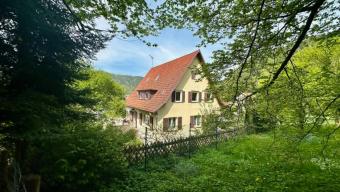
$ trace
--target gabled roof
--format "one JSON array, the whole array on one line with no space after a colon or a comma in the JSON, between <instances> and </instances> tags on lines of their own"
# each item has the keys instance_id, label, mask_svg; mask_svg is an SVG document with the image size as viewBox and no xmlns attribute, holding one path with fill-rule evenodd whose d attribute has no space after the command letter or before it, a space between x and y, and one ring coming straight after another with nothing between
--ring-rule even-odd
<instances>
[{"instance_id":1,"label":"gabled roof","mask_svg":"<svg viewBox=\"0 0 340 192\"><path fill-rule=\"evenodd\" d=\"M151 112L155 112L165 104L168 100L180 81L187 70L193 62L193 60L197 57L203 61L203 58L199 50L191 53L152 68L149 71L146 75L137 86L133 92L126 98L126 104L128 107L135 108L146 111ZM137 92L143 90L157 90L157 92L153 95L151 99L147 100L140 100Z\"/></svg>"}]
</instances>

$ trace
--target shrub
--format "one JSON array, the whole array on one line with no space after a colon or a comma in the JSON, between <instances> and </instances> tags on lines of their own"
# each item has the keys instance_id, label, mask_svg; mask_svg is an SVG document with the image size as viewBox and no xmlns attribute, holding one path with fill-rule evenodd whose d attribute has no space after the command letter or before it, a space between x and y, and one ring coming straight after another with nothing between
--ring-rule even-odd
<instances>
[{"instance_id":1,"label":"shrub","mask_svg":"<svg viewBox=\"0 0 340 192\"><path fill-rule=\"evenodd\" d=\"M102 187L118 179L122 179L126 174L127 163L126 163L121 149L122 145L135 137L130 132L124 133L118 128L110 127L103 129L99 127L79 127L82 125L71 125L61 134L52 134L47 137L39 139L33 145L34 153L33 162L36 172L41 174L43 183L42 188L47 191L96 191Z\"/></svg>"}]
</instances>

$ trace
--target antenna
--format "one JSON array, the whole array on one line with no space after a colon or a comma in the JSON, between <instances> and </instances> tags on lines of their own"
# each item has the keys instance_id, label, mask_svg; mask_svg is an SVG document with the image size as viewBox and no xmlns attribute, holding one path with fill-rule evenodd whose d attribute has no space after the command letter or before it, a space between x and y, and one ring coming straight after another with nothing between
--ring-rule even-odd
<instances>
[{"instance_id":1,"label":"antenna","mask_svg":"<svg viewBox=\"0 0 340 192\"><path fill-rule=\"evenodd\" d=\"M154 61L154 57L150 54L149 55L152 61L152 68L154 66L153 59Z\"/></svg>"}]
</instances>

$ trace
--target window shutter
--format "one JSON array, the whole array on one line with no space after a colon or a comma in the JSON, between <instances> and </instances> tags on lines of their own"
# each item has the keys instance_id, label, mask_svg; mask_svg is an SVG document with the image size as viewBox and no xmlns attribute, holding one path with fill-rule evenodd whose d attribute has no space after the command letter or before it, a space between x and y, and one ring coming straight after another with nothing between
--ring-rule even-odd
<instances>
[{"instance_id":1,"label":"window shutter","mask_svg":"<svg viewBox=\"0 0 340 192\"><path fill-rule=\"evenodd\" d=\"M192 91L188 92L188 102L191 103L192 101L192 92L190 92Z\"/></svg>"},{"instance_id":2,"label":"window shutter","mask_svg":"<svg viewBox=\"0 0 340 192\"><path fill-rule=\"evenodd\" d=\"M142 121L143 121L141 112L139 115L140 123L139 121L140 125L142 125Z\"/></svg>"},{"instance_id":3,"label":"window shutter","mask_svg":"<svg viewBox=\"0 0 340 192\"><path fill-rule=\"evenodd\" d=\"M207 95L208 97L208 93L206 92L204 92L204 101L207 102L208 100Z\"/></svg>"},{"instance_id":4,"label":"window shutter","mask_svg":"<svg viewBox=\"0 0 340 192\"><path fill-rule=\"evenodd\" d=\"M182 103L186 102L185 101L185 91L182 91Z\"/></svg>"},{"instance_id":5,"label":"window shutter","mask_svg":"<svg viewBox=\"0 0 340 192\"><path fill-rule=\"evenodd\" d=\"M154 120L152 115L150 118L150 126L151 130L153 130L153 126Z\"/></svg>"},{"instance_id":6,"label":"window shutter","mask_svg":"<svg viewBox=\"0 0 340 192\"><path fill-rule=\"evenodd\" d=\"M172 96L171 99L172 97L172 102L175 102L175 91L172 92Z\"/></svg>"},{"instance_id":7,"label":"window shutter","mask_svg":"<svg viewBox=\"0 0 340 192\"><path fill-rule=\"evenodd\" d=\"M168 131L169 123L169 119L167 118L163 118L163 131Z\"/></svg>"},{"instance_id":8,"label":"window shutter","mask_svg":"<svg viewBox=\"0 0 340 192\"><path fill-rule=\"evenodd\" d=\"M178 117L177 120L178 118L178 129L181 130L182 128L182 117Z\"/></svg>"},{"instance_id":9,"label":"window shutter","mask_svg":"<svg viewBox=\"0 0 340 192\"><path fill-rule=\"evenodd\" d=\"M199 97L198 102L201 102L202 100L202 92L199 92Z\"/></svg>"},{"instance_id":10,"label":"window shutter","mask_svg":"<svg viewBox=\"0 0 340 192\"><path fill-rule=\"evenodd\" d=\"M190 128L193 128L194 126L194 116L190 116Z\"/></svg>"}]
</instances>

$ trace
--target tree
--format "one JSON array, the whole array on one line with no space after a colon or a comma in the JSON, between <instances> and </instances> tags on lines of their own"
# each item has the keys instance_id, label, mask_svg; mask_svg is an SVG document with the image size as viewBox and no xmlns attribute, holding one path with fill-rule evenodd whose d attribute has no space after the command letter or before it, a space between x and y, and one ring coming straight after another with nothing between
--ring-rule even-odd
<instances>
[{"instance_id":1,"label":"tree","mask_svg":"<svg viewBox=\"0 0 340 192\"><path fill-rule=\"evenodd\" d=\"M152 14L144 1L133 2L129 1L107 1L29 0L25 1L13 0L5 0L1 2L0 15L0 125L1 146L4 146L21 166L23 173L30 173L30 167L24 161L27 157L28 144L35 139L51 133L62 131L65 122L80 119L89 120L87 115L71 107L76 104L85 105L91 104L84 94L83 90L76 89L73 85L75 81L85 78L80 72L89 67L87 64L101 48L104 48L106 41L115 36L127 37L133 35L139 38L154 31L149 23ZM111 28L106 30L96 29L95 20L100 17L107 18Z\"/></svg>"},{"instance_id":2,"label":"tree","mask_svg":"<svg viewBox=\"0 0 340 192\"><path fill-rule=\"evenodd\" d=\"M231 112L235 109L235 104L246 101L248 107L261 122L267 118L270 125L295 123L296 127L303 127L304 122L308 122L312 128L311 118L319 122L320 118L325 111L334 107L340 95L337 89L332 86L324 86L320 84L317 91L327 92L328 97L323 97L317 93L318 100L323 100L317 110L309 111L306 100L309 96L300 89L308 82L318 82L316 76L307 75L310 71L301 72L294 60L296 53L306 40L310 42L321 43L321 39L328 39L338 35L338 26L339 22L336 10L340 9L336 1L316 0L268 1L264 0L248 1L221 1L217 0L209 1L194 1L188 0L179 2L167 1L158 7L159 20L163 22L164 26L171 25L177 27L184 27L189 26L194 33L202 39L201 46L209 44L220 44L222 48L214 52L212 63L204 66L202 73L210 81L210 87L223 107ZM321 79L330 85L331 73L324 71ZM325 59L317 63L324 69L331 64ZM319 59L314 58L314 61L307 59L307 65L317 67L312 63ZM334 48L335 41L330 41L326 46ZM337 68L331 68L333 73L338 76ZM326 54L322 58L331 56Z\"/></svg>"},{"instance_id":3,"label":"tree","mask_svg":"<svg viewBox=\"0 0 340 192\"><path fill-rule=\"evenodd\" d=\"M196 1L188 0L178 2L172 1L168 1L158 7L159 19L165 26L170 25L178 27L182 27L189 26L202 40L201 45L220 43L224 48L214 52L213 60L212 64L208 66L213 77L209 77L213 83L224 78L228 78L233 80L233 96L224 99L231 100L236 100L237 96L244 92L252 92L252 95L265 90L271 86L282 72L305 38L314 35L331 35L337 33L337 18L336 11L340 5L332 1L319 0L267 1L263 0L251 1L220 1L216 0L210 1ZM242 78L246 81L251 78L257 75L259 70L267 66L272 66L268 80L260 87L254 87L253 84L240 83Z\"/></svg>"},{"instance_id":4,"label":"tree","mask_svg":"<svg viewBox=\"0 0 340 192\"><path fill-rule=\"evenodd\" d=\"M85 71L85 73L88 77L86 80L78 81L75 86L80 90L88 90L88 94L86 94L86 97L94 101L95 103L91 110L99 115L100 117L99 119L106 121L115 117L122 117L125 113L125 108L124 99L125 91L123 87L114 81L111 74L103 71L98 71L91 69Z\"/></svg>"}]
</instances>

